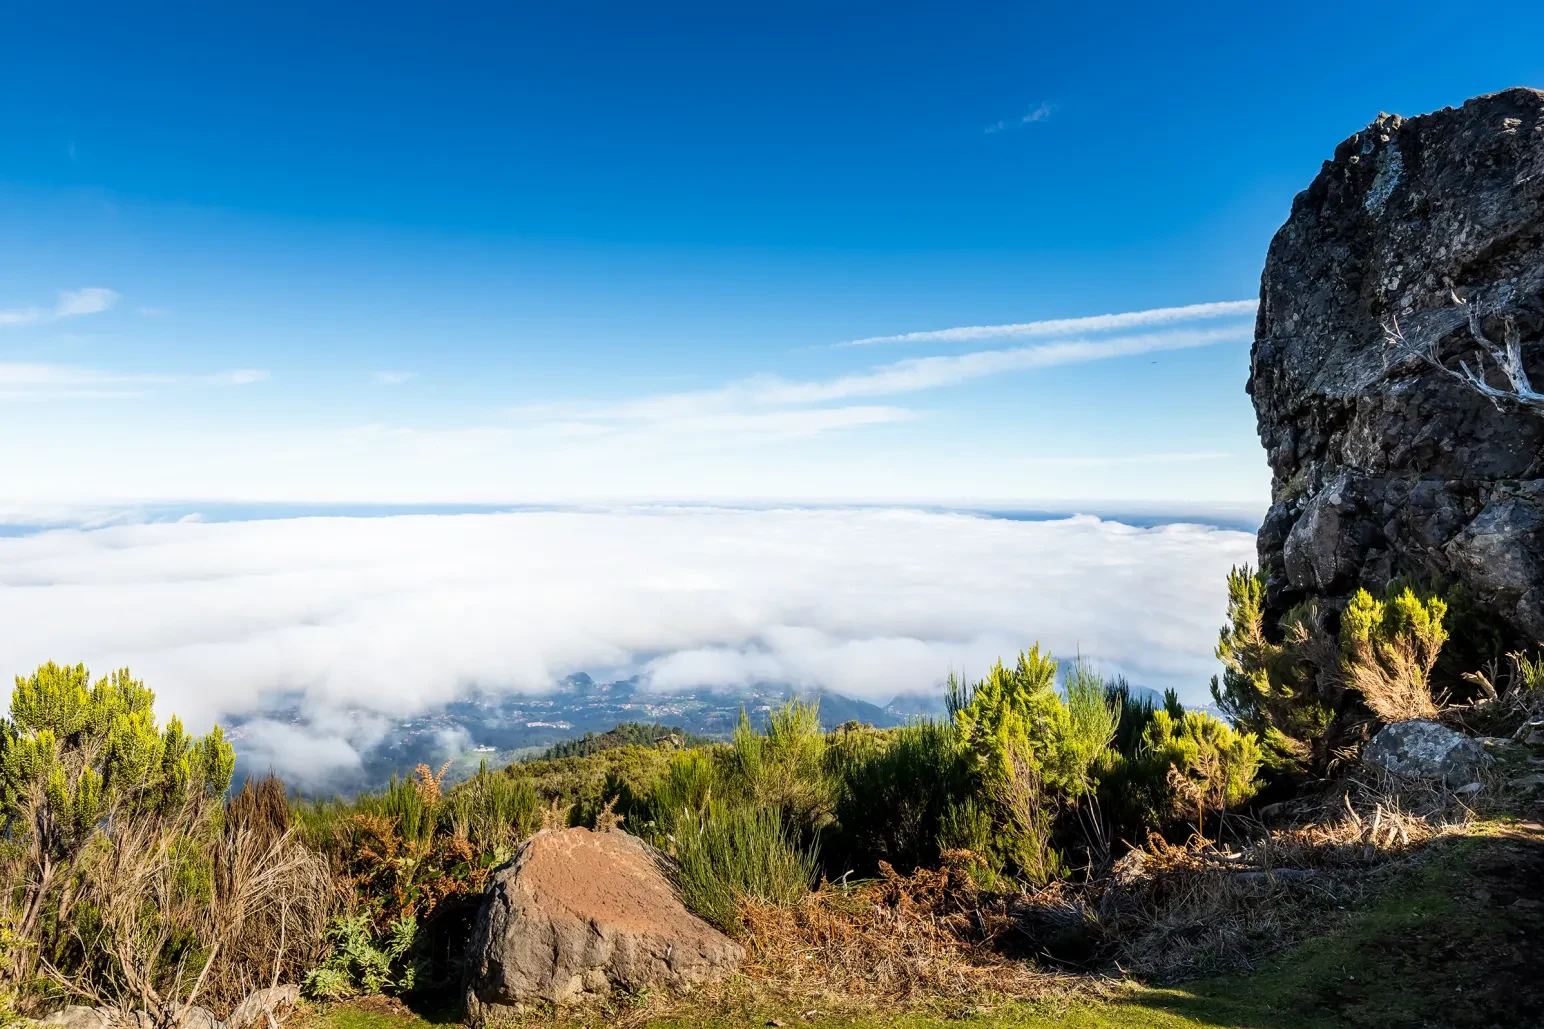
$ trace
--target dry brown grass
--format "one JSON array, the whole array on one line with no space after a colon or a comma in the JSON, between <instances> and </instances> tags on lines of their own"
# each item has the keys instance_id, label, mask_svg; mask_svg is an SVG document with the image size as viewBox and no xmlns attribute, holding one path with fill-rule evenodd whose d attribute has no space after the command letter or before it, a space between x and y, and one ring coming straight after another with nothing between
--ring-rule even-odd
<instances>
[{"instance_id":1,"label":"dry brown grass","mask_svg":"<svg viewBox=\"0 0 1544 1029\"><path fill-rule=\"evenodd\" d=\"M886 868L881 879L846 889L826 884L795 907L749 906L745 909L746 982L759 994L832 1008L961 1004L1110 992L1123 974L1160 982L1252 969L1269 953L1339 924L1355 906L1419 857L1425 843L1463 831L1497 795L1491 782L1480 793L1458 796L1441 786L1362 776L1273 811L1270 823L1230 816L1231 845L1194 837L1180 845L1155 837L1119 862L1110 876L1078 884L1058 883L1041 890L984 891L969 873L970 854L952 851L943 869L902 876Z\"/></svg>"},{"instance_id":2,"label":"dry brown grass","mask_svg":"<svg viewBox=\"0 0 1544 1029\"><path fill-rule=\"evenodd\" d=\"M1233 819L1240 846L1226 847L1194 837L1182 847L1152 837L1146 849L1127 856L1109 880L1089 887L1099 893L1098 910L1115 945L1120 970L1163 981L1251 969L1267 953L1330 928L1395 873L1419 859L1422 847L1440 837L1464 833L1479 811L1497 802L1497 784L1487 782L1481 792L1460 796L1438 783L1403 781L1363 769L1356 778L1346 778L1311 797L1267 810L1273 823Z\"/></svg>"},{"instance_id":3,"label":"dry brown grass","mask_svg":"<svg viewBox=\"0 0 1544 1029\"><path fill-rule=\"evenodd\" d=\"M254 787L251 783L232 803L221 830L210 837L207 805L220 802L196 795L172 813L111 819L112 831L99 836L80 863L73 905L92 911L91 919L71 919L62 924L76 958L68 970L40 960L40 972L63 994L122 1011L145 1010L158 1024L177 1026L195 1002L223 1014L253 990L291 980L315 961L334 892L325 858L303 846L291 833L281 786Z\"/></svg>"},{"instance_id":4,"label":"dry brown grass","mask_svg":"<svg viewBox=\"0 0 1544 1029\"><path fill-rule=\"evenodd\" d=\"M840 997L887 1003L997 995L1024 996L1068 991L1077 978L1066 971L1050 970L1024 958L1032 952L1026 928L1033 921L1025 914L1029 894L989 894L976 887L966 864L974 858L966 852L951 852L946 867L902 876L882 864L883 878L848 889L824 884L799 905L789 908L748 904L745 909L747 960L744 972L756 982L781 994ZM1061 912L1070 924L1084 922L1083 911L1073 906ZM1046 910L1061 910L1063 899L1058 897Z\"/></svg>"},{"instance_id":5,"label":"dry brown grass","mask_svg":"<svg viewBox=\"0 0 1544 1029\"><path fill-rule=\"evenodd\" d=\"M1366 654L1347 660L1342 667L1342 674L1348 686L1360 693L1368 708L1384 722L1436 719L1442 711L1432 695L1428 679L1430 665L1420 658L1413 648L1396 644L1384 647L1379 661Z\"/></svg>"}]
</instances>

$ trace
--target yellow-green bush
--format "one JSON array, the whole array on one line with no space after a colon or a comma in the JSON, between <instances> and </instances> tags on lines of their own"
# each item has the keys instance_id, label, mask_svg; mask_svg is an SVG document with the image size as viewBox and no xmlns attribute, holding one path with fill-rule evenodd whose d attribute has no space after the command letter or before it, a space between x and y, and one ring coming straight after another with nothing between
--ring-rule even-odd
<instances>
[{"instance_id":1,"label":"yellow-green bush","mask_svg":"<svg viewBox=\"0 0 1544 1029\"><path fill-rule=\"evenodd\" d=\"M1364 588L1353 596L1342 615L1340 629L1343 674L1348 685L1357 690L1368 707L1384 722L1435 718L1439 708L1431 693L1430 675L1448 635L1443 623L1448 607L1440 597L1419 595L1407 585L1391 585L1384 599L1376 599Z\"/></svg>"},{"instance_id":2,"label":"yellow-green bush","mask_svg":"<svg viewBox=\"0 0 1544 1029\"><path fill-rule=\"evenodd\" d=\"M1172 818L1194 816L1197 830L1204 835L1205 816L1211 812L1222 812L1244 805L1255 794L1263 754L1253 733L1238 732L1217 718L1201 712L1186 712L1177 720L1165 709L1156 710L1143 735L1144 759L1155 772L1162 769L1163 785L1158 792L1164 802L1157 813Z\"/></svg>"}]
</instances>

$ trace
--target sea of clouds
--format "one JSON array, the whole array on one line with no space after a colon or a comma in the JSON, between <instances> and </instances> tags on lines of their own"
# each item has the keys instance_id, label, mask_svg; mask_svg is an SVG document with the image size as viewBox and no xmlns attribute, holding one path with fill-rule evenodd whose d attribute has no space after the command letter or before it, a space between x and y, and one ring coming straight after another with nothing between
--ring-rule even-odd
<instances>
[{"instance_id":1,"label":"sea of clouds","mask_svg":"<svg viewBox=\"0 0 1544 1029\"><path fill-rule=\"evenodd\" d=\"M20 674L45 661L84 662L98 672L126 665L157 691L159 708L199 728L223 716L261 711L278 697L298 698L307 720L301 727L268 722L252 741L278 770L304 776L350 766L392 718L434 708L468 691L541 691L572 672L619 676L639 672L658 688L781 683L823 688L883 703L898 694L936 689L951 669L973 675L1038 640L1063 657L1080 652L1104 670L1199 701L1216 666L1211 652L1225 609L1224 576L1231 565L1253 560L1253 536L1194 523L1142 528L1086 516L1034 521L899 509L736 509L655 507L608 510L301 518L215 523L193 521L56 530L0 540L0 665Z\"/></svg>"}]
</instances>

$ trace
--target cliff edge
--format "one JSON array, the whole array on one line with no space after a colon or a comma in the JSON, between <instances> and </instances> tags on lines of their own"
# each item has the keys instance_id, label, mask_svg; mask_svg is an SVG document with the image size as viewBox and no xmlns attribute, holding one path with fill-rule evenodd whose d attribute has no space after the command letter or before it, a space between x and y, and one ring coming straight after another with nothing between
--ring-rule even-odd
<instances>
[{"instance_id":1,"label":"cliff edge","mask_svg":"<svg viewBox=\"0 0 1544 1029\"><path fill-rule=\"evenodd\" d=\"M1516 642L1544 641L1544 410L1486 396L1455 374L1479 349L1468 314L1476 312L1481 334L1495 342L1514 330L1535 383L1544 378L1544 160L1544 91L1518 88L1469 100L1462 107L1406 119L1386 114L1339 145L1273 239L1264 269L1248 387L1273 475L1272 504L1258 537L1259 561L1268 581L1269 624L1299 600L1314 599L1334 611L1360 586L1379 591L1392 577L1406 574L1457 586ZM1500 388L1507 382L1492 365L1480 374Z\"/></svg>"}]
</instances>

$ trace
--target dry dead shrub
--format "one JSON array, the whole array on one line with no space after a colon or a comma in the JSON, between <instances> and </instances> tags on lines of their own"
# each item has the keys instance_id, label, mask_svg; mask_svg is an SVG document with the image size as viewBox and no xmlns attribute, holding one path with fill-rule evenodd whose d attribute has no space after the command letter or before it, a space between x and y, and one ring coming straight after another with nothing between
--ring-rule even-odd
<instances>
[{"instance_id":1,"label":"dry dead shrub","mask_svg":"<svg viewBox=\"0 0 1544 1029\"><path fill-rule=\"evenodd\" d=\"M453 761L446 760L436 773L427 763L420 763L414 768L412 784L424 806L432 806L443 798L443 781Z\"/></svg>"},{"instance_id":2,"label":"dry dead shrub","mask_svg":"<svg viewBox=\"0 0 1544 1029\"><path fill-rule=\"evenodd\" d=\"M223 834L213 853L212 902L207 916L211 930L222 942L205 988L206 1004L220 1014L236 1005L253 990L285 983L296 983L321 959L326 947L324 934L337 892L327 858L304 845L292 827L287 795L281 780L270 776L258 783L249 779L241 792L228 803Z\"/></svg>"},{"instance_id":3,"label":"dry dead shrub","mask_svg":"<svg viewBox=\"0 0 1544 1029\"><path fill-rule=\"evenodd\" d=\"M835 996L866 1004L1054 995L1110 988L1110 980L1086 971L1108 969L1164 982L1253 968L1265 954L1322 931L1409 862L1424 843L1463 828L1472 818L1477 795L1457 796L1439 785L1406 783L1365 775L1293 804L1283 824L1272 826L1236 815L1230 816L1232 844L1194 837L1178 846L1156 836L1118 861L1110 875L1080 883L1061 880L1039 890L983 891L971 875L969 852L948 852L943 869L900 876L884 865L881 879L844 890L827 884L793 907L746 906L746 975L758 986L794 996Z\"/></svg>"},{"instance_id":4,"label":"dry dead shrub","mask_svg":"<svg viewBox=\"0 0 1544 1029\"><path fill-rule=\"evenodd\" d=\"M945 852L945 867L902 876L882 862L882 878L847 889L825 883L797 906L745 905L746 974L760 984L786 994L840 996L869 1003L993 996L1026 996L1068 991L1076 979L1071 973L1045 969L1033 961L1031 900L1023 894L991 894L977 888L968 864L979 859L965 851ZM1043 902L1042 921L1080 927L1087 919L1081 908L1059 897Z\"/></svg>"},{"instance_id":5,"label":"dry dead shrub","mask_svg":"<svg viewBox=\"0 0 1544 1029\"><path fill-rule=\"evenodd\" d=\"M1544 717L1544 655L1533 656L1521 651L1507 654L1504 661L1491 661L1478 671L1466 673L1463 678L1478 689L1478 695L1472 703L1463 708L1454 708L1448 712L1450 717L1463 723L1468 729L1488 735L1505 735L1520 739L1538 728Z\"/></svg>"},{"instance_id":6,"label":"dry dead shrub","mask_svg":"<svg viewBox=\"0 0 1544 1029\"><path fill-rule=\"evenodd\" d=\"M220 801L196 795L170 814L115 817L82 858L74 907L91 915L72 919L63 927L78 958L67 971L43 960L41 972L64 992L119 1011L145 1010L158 1025L177 1025L196 1002L225 1012L252 990L281 982L314 959L332 897L332 882L325 859L301 844L286 825L275 826L264 807L273 808L273 797L248 797L212 837L206 805Z\"/></svg>"}]
</instances>

